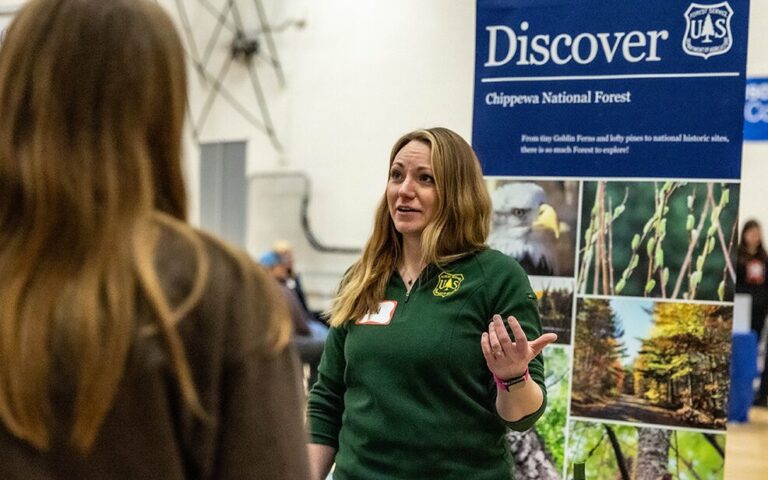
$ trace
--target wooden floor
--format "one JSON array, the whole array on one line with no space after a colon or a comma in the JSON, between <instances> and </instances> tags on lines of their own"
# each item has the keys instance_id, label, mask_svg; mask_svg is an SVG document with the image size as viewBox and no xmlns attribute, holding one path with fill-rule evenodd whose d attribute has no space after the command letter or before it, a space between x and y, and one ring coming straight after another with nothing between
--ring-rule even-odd
<instances>
[{"instance_id":1,"label":"wooden floor","mask_svg":"<svg viewBox=\"0 0 768 480\"><path fill-rule=\"evenodd\" d=\"M733 423L728 425L726 445L725 479L748 480L763 480L768 479L768 408L751 408L749 415L749 422L741 424Z\"/></svg>"}]
</instances>

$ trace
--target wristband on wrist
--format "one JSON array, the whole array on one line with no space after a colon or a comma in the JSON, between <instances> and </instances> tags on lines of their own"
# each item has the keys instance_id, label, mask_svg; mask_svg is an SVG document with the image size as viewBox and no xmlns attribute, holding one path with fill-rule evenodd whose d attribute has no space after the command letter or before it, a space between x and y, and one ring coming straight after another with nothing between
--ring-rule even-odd
<instances>
[{"instance_id":1,"label":"wristband on wrist","mask_svg":"<svg viewBox=\"0 0 768 480\"><path fill-rule=\"evenodd\" d=\"M529 372L527 367L523 374L509 379L502 379L494 374L493 375L494 380L498 389L502 389L508 392L514 390L524 387L526 382L530 377Z\"/></svg>"}]
</instances>

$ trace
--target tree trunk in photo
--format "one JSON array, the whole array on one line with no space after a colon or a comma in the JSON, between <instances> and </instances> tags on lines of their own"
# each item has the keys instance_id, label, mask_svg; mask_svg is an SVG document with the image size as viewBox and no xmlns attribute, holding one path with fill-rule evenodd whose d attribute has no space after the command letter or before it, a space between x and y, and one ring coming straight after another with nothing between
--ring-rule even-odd
<instances>
[{"instance_id":1,"label":"tree trunk in photo","mask_svg":"<svg viewBox=\"0 0 768 480\"><path fill-rule=\"evenodd\" d=\"M711 434L704 434L704 436L708 443L716 450L720 457L724 459L725 455L725 453L723 447L718 444L715 435Z\"/></svg>"},{"instance_id":2,"label":"tree trunk in photo","mask_svg":"<svg viewBox=\"0 0 768 480\"><path fill-rule=\"evenodd\" d=\"M639 428L638 453L636 467L636 480L656 480L664 477L668 472L669 453L670 443L670 431L666 430L650 428Z\"/></svg>"},{"instance_id":3,"label":"tree trunk in photo","mask_svg":"<svg viewBox=\"0 0 768 480\"><path fill-rule=\"evenodd\" d=\"M616 462L619 469L620 474L619 478L622 480L631 480L629 465L632 465L627 460L622 451L620 443L613 429L609 425L605 424L603 426L607 434L615 455Z\"/></svg>"},{"instance_id":4,"label":"tree trunk in photo","mask_svg":"<svg viewBox=\"0 0 768 480\"><path fill-rule=\"evenodd\" d=\"M512 469L513 478L516 480L532 480L536 479L547 480L561 480L561 473L553 461L548 454L542 441L534 428L526 432L515 432L511 431L507 433L506 438L509 443L512 457L514 461Z\"/></svg>"}]
</instances>

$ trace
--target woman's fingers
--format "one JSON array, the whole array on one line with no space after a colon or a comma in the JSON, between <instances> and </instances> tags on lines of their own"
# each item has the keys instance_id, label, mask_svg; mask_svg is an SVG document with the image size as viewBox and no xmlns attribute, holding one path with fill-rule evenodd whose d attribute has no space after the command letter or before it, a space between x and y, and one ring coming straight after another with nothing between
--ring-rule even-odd
<instances>
[{"instance_id":1,"label":"woman's fingers","mask_svg":"<svg viewBox=\"0 0 768 480\"><path fill-rule=\"evenodd\" d=\"M548 345L556 341L558 337L553 333L546 333L534 340L528 340L522 327L514 316L509 316L507 321L514 336L515 343L514 344L515 349L520 352L527 352L529 348L532 353L531 359L536 356Z\"/></svg>"},{"instance_id":2,"label":"woman's fingers","mask_svg":"<svg viewBox=\"0 0 768 480\"><path fill-rule=\"evenodd\" d=\"M481 339L481 348L484 356L487 362L489 363L495 360L490 343L490 341L488 332L483 332Z\"/></svg>"},{"instance_id":3,"label":"woman's fingers","mask_svg":"<svg viewBox=\"0 0 768 480\"><path fill-rule=\"evenodd\" d=\"M489 325L488 330L489 343L491 348L491 352L495 358L503 357L504 353L504 349L501 343L500 334L499 330L497 326L501 321L501 317L498 315L494 315L493 319Z\"/></svg>"},{"instance_id":4,"label":"woman's fingers","mask_svg":"<svg viewBox=\"0 0 768 480\"><path fill-rule=\"evenodd\" d=\"M522 351L526 350L528 347L528 341L524 331L521 326L517 320L514 316L509 316L507 321L514 336L515 340L515 346L517 350Z\"/></svg>"},{"instance_id":5,"label":"woman's fingers","mask_svg":"<svg viewBox=\"0 0 768 480\"><path fill-rule=\"evenodd\" d=\"M546 333L534 340L528 340L522 327L514 316L510 316L506 319L513 336L510 336L500 315L496 314L488 326L488 332L483 333L481 340L482 351L487 361L496 361L504 359L515 361L526 359L529 361L536 356L548 345L557 340L557 335L553 333Z\"/></svg>"},{"instance_id":6,"label":"woman's fingers","mask_svg":"<svg viewBox=\"0 0 768 480\"><path fill-rule=\"evenodd\" d=\"M556 341L558 337L553 333L546 333L529 343L530 347L534 353L534 356L539 354L546 346Z\"/></svg>"},{"instance_id":7,"label":"woman's fingers","mask_svg":"<svg viewBox=\"0 0 768 480\"><path fill-rule=\"evenodd\" d=\"M493 328L495 329L497 337L501 346L502 350L506 355L512 352L514 347L513 339L511 339L505 327L502 319L500 315L495 315L493 322Z\"/></svg>"}]
</instances>

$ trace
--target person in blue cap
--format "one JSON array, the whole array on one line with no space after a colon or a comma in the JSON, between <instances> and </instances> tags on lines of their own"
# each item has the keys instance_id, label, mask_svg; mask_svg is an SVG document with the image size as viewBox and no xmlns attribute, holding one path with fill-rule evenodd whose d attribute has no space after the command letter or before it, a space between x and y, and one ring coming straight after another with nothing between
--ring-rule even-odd
<instances>
[{"instance_id":1,"label":"person in blue cap","mask_svg":"<svg viewBox=\"0 0 768 480\"><path fill-rule=\"evenodd\" d=\"M307 378L307 388L311 388L317 379L317 371L322 355L325 342L328 332L328 327L315 319L305 308L294 290L287 285L290 275L289 265L285 262L283 256L274 251L267 251L260 256L259 263L268 270L278 283L288 305L294 328L293 342L303 363L309 365L309 374Z\"/></svg>"}]
</instances>

